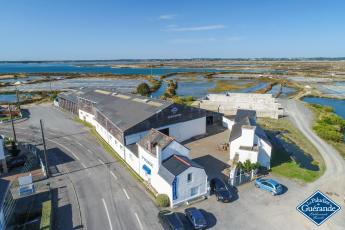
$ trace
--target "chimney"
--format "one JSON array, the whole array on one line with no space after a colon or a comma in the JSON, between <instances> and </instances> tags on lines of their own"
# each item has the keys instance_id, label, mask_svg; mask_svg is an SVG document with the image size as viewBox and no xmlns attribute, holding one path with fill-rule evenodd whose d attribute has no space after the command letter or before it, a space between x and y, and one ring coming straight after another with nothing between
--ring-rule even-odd
<instances>
[{"instance_id":1,"label":"chimney","mask_svg":"<svg viewBox=\"0 0 345 230\"><path fill-rule=\"evenodd\" d=\"M156 150L157 166L157 173L161 165L162 161L162 150L161 148L158 144L155 146Z\"/></svg>"},{"instance_id":2,"label":"chimney","mask_svg":"<svg viewBox=\"0 0 345 230\"><path fill-rule=\"evenodd\" d=\"M152 150L152 145L150 141L147 141L147 146L146 146L148 151L151 152Z\"/></svg>"},{"instance_id":3,"label":"chimney","mask_svg":"<svg viewBox=\"0 0 345 230\"><path fill-rule=\"evenodd\" d=\"M256 127L255 126L243 125L242 128L242 146L252 147L254 145L255 131Z\"/></svg>"}]
</instances>

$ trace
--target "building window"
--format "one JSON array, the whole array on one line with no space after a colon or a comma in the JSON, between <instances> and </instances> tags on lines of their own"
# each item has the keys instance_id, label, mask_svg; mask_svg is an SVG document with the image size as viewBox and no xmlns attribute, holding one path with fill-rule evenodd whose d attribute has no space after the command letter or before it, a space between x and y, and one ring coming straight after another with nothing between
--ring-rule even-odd
<instances>
[{"instance_id":1,"label":"building window","mask_svg":"<svg viewBox=\"0 0 345 230\"><path fill-rule=\"evenodd\" d=\"M199 192L199 186L191 188L191 196L194 196L198 194Z\"/></svg>"},{"instance_id":2,"label":"building window","mask_svg":"<svg viewBox=\"0 0 345 230\"><path fill-rule=\"evenodd\" d=\"M187 182L191 182L192 180L192 173L189 173L187 176Z\"/></svg>"}]
</instances>

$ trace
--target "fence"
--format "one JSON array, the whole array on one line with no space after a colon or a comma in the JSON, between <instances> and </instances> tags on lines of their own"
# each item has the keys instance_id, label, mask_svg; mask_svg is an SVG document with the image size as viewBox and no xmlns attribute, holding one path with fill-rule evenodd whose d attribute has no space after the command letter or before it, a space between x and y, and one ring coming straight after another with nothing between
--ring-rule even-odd
<instances>
[{"instance_id":1,"label":"fence","mask_svg":"<svg viewBox=\"0 0 345 230\"><path fill-rule=\"evenodd\" d=\"M0 206L0 230L5 230L9 226L12 219L13 214L16 208L18 195L17 195L19 187L17 182L17 178L9 184L7 189L4 195L2 206ZM25 143L19 143L19 148L23 151L27 151L28 155L32 154L34 156L32 157L29 156L27 160L24 165L18 173L19 174L30 172L36 164L37 168L37 163L39 164L43 174L46 178L46 170L45 165L40 153L41 151L35 146L31 144Z\"/></svg>"},{"instance_id":2,"label":"fence","mask_svg":"<svg viewBox=\"0 0 345 230\"><path fill-rule=\"evenodd\" d=\"M257 177L256 170L251 170L251 172L245 172L240 169L234 168L236 169L231 170L229 180L229 184L236 186L253 181Z\"/></svg>"}]
</instances>

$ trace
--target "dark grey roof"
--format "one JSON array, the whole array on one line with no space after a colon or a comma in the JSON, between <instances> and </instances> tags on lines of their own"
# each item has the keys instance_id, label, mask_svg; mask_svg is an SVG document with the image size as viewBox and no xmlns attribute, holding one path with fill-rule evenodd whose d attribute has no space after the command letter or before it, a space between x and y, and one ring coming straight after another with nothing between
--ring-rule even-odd
<instances>
[{"instance_id":1,"label":"dark grey roof","mask_svg":"<svg viewBox=\"0 0 345 230\"><path fill-rule=\"evenodd\" d=\"M260 138L264 140L268 145L272 146L266 134L262 128L258 126L257 125L255 132L256 135Z\"/></svg>"},{"instance_id":2,"label":"dark grey roof","mask_svg":"<svg viewBox=\"0 0 345 230\"><path fill-rule=\"evenodd\" d=\"M151 129L148 134L141 139L137 144L144 148L154 156L156 157L156 146L158 145L162 150L170 144L174 139L171 137L166 135L155 129Z\"/></svg>"},{"instance_id":3,"label":"dark grey roof","mask_svg":"<svg viewBox=\"0 0 345 230\"><path fill-rule=\"evenodd\" d=\"M242 134L242 125L240 124L234 124L232 127L230 134L229 141L231 142L236 139L240 137Z\"/></svg>"},{"instance_id":4,"label":"dark grey roof","mask_svg":"<svg viewBox=\"0 0 345 230\"><path fill-rule=\"evenodd\" d=\"M250 125L252 121L256 119L256 111L254 110L250 110L238 109L235 116L235 123L238 123Z\"/></svg>"},{"instance_id":5,"label":"dark grey roof","mask_svg":"<svg viewBox=\"0 0 345 230\"><path fill-rule=\"evenodd\" d=\"M64 92L59 94L58 97L72 102L75 103L77 103L78 99L77 101L77 96L76 92L70 91L68 92Z\"/></svg>"},{"instance_id":6,"label":"dark grey roof","mask_svg":"<svg viewBox=\"0 0 345 230\"><path fill-rule=\"evenodd\" d=\"M10 184L10 181L0 178L0 209L1 209L3 204L6 193L9 188Z\"/></svg>"},{"instance_id":7,"label":"dark grey roof","mask_svg":"<svg viewBox=\"0 0 345 230\"><path fill-rule=\"evenodd\" d=\"M159 175L167 182L170 184L172 184L173 181L175 177L172 173L168 171L165 167L161 166L159 169L158 174Z\"/></svg>"},{"instance_id":8,"label":"dark grey roof","mask_svg":"<svg viewBox=\"0 0 345 230\"><path fill-rule=\"evenodd\" d=\"M86 99L97 104L94 106L114 124L121 130L124 131L141 122L145 120L171 105L171 102L143 97L132 94L127 94L121 93L117 94L109 91L99 90L88 90L78 96L81 98Z\"/></svg>"},{"instance_id":9,"label":"dark grey roof","mask_svg":"<svg viewBox=\"0 0 345 230\"><path fill-rule=\"evenodd\" d=\"M179 175L181 173L190 167L203 168L202 166L191 160L187 157L178 155L172 155L172 156L165 160L162 164L169 172L175 176Z\"/></svg>"}]
</instances>

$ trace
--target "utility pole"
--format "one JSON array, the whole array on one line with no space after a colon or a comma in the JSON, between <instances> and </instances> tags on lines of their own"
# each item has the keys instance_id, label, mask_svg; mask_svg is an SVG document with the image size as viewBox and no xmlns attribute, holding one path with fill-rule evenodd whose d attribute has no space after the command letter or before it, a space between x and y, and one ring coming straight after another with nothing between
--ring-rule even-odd
<instances>
[{"instance_id":1,"label":"utility pole","mask_svg":"<svg viewBox=\"0 0 345 230\"><path fill-rule=\"evenodd\" d=\"M48 162L47 157L46 146L44 134L43 127L43 123L42 119L40 119L40 123L42 138L44 150L45 163L46 171L47 178L49 178L49 173Z\"/></svg>"},{"instance_id":2,"label":"utility pole","mask_svg":"<svg viewBox=\"0 0 345 230\"><path fill-rule=\"evenodd\" d=\"M11 125L12 125L13 137L15 144L17 142L15 129L13 119L11 107L10 103L8 106L8 107L10 115Z\"/></svg>"},{"instance_id":3,"label":"utility pole","mask_svg":"<svg viewBox=\"0 0 345 230\"><path fill-rule=\"evenodd\" d=\"M16 86L16 93L17 107L20 112L20 102L19 95L19 91Z\"/></svg>"}]
</instances>

